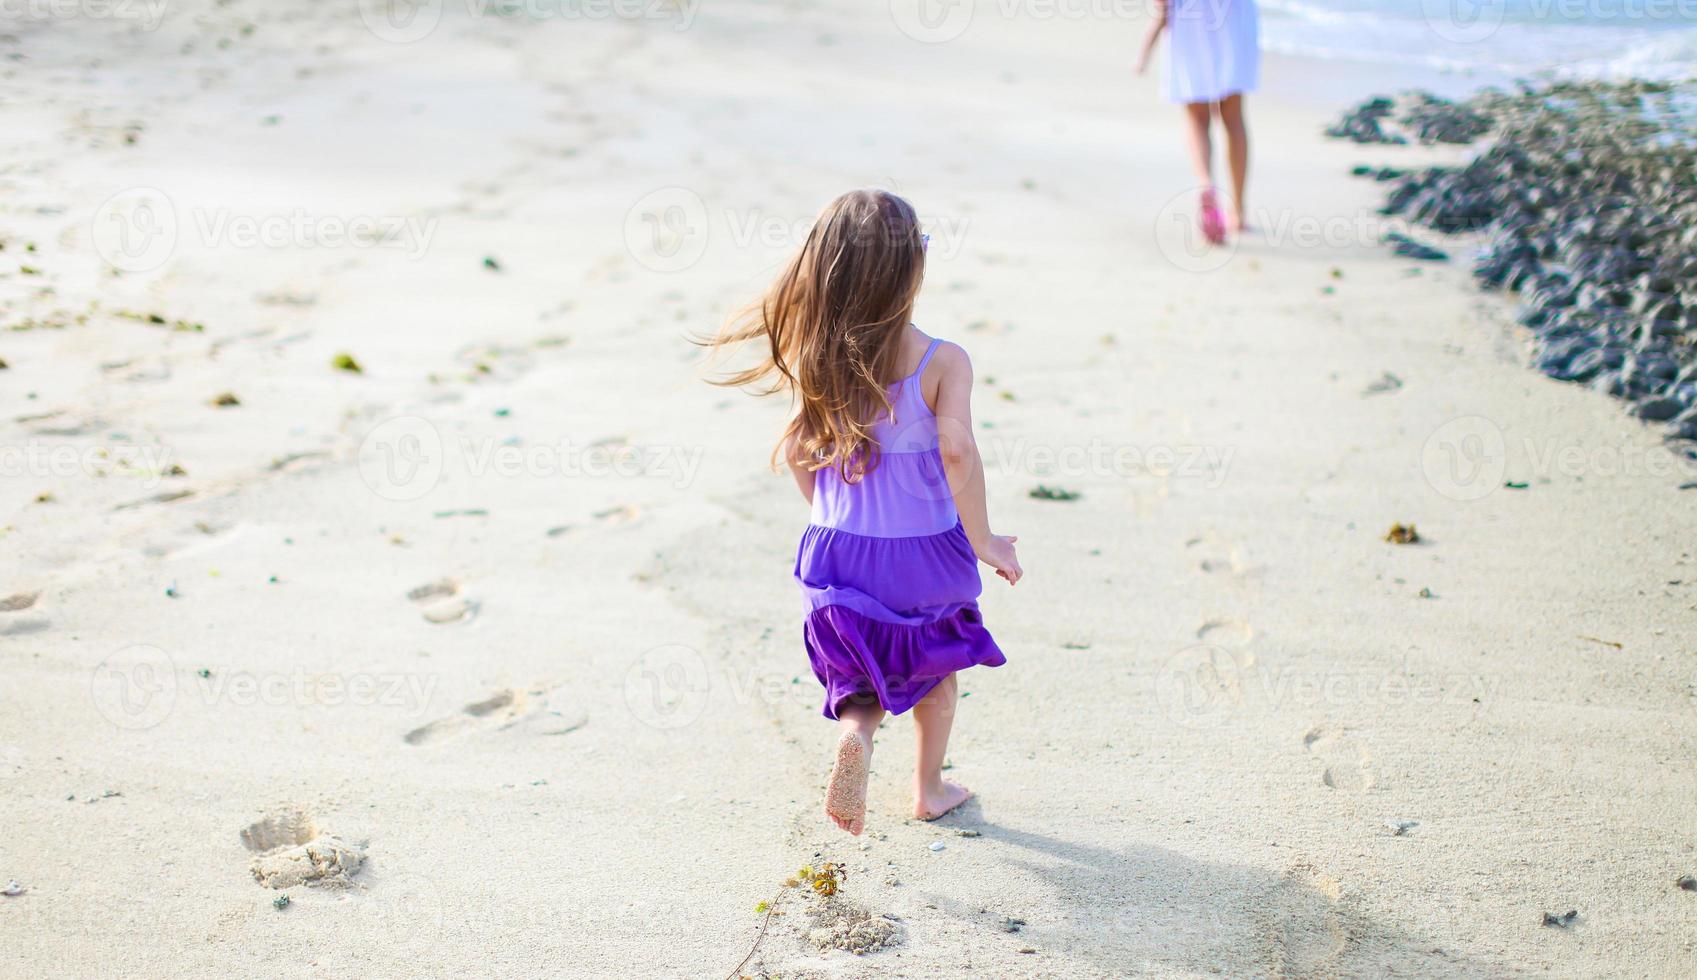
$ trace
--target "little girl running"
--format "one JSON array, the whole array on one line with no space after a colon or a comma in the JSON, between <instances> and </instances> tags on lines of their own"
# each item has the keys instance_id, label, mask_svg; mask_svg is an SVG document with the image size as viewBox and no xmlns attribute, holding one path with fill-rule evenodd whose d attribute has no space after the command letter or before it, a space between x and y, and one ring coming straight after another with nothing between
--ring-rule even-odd
<instances>
[{"instance_id":1,"label":"little girl running","mask_svg":"<svg viewBox=\"0 0 1697 980\"><path fill-rule=\"evenodd\" d=\"M711 344L717 350L748 340L762 342L762 362L715 383L732 386L766 382L761 394L788 393L799 407L777 448L812 509L794 567L807 611L803 636L813 671L825 689L824 715L838 722L839 735L825 801L826 814L855 836L864 830L868 774L874 735L885 714L913 711L917 733L913 814L929 821L969 800L970 791L941 777L957 699L956 671L975 665L1000 666L1006 659L984 626L975 600L982 590L976 563L983 560L1012 585L1022 577L1012 538L990 533L982 466L970 424L971 364L961 347L928 337L910 322L929 243L909 202L887 192L861 189L840 197L823 210L802 247L761 301L733 320Z\"/></svg>"}]
</instances>

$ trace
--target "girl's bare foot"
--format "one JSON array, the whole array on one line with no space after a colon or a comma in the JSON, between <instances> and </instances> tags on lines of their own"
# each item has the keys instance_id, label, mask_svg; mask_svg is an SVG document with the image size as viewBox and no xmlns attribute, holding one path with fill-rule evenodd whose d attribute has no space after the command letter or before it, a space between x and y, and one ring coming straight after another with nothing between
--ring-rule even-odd
<instances>
[{"instance_id":1,"label":"girl's bare foot","mask_svg":"<svg viewBox=\"0 0 1697 980\"><path fill-rule=\"evenodd\" d=\"M928 821L937 819L964 803L972 797L971 791L946 779L940 781L939 787L934 790L923 790L916 792L914 814L916 818Z\"/></svg>"},{"instance_id":2,"label":"girl's bare foot","mask_svg":"<svg viewBox=\"0 0 1697 980\"><path fill-rule=\"evenodd\" d=\"M870 747L857 732L849 731L843 733L837 744L836 757L826 790L825 811L832 821L851 834L858 836L864 830L865 804L868 784Z\"/></svg>"}]
</instances>

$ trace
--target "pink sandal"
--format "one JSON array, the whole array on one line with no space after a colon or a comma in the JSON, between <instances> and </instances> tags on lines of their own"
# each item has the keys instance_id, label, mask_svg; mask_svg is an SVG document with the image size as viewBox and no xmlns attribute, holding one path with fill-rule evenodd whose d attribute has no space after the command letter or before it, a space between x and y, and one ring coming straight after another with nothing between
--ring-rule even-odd
<instances>
[{"instance_id":1,"label":"pink sandal","mask_svg":"<svg viewBox=\"0 0 1697 980\"><path fill-rule=\"evenodd\" d=\"M1214 188L1210 187L1202 190L1200 206L1200 217L1201 229L1205 239L1211 244L1216 246L1224 244L1226 236L1225 223L1219 208Z\"/></svg>"}]
</instances>

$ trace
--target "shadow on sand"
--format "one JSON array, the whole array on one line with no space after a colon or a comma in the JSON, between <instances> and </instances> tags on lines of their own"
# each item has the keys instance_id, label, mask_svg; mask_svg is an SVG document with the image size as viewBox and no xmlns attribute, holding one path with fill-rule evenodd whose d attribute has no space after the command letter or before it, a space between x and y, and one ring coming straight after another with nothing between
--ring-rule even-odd
<instances>
[{"instance_id":1,"label":"shadow on sand","mask_svg":"<svg viewBox=\"0 0 1697 980\"><path fill-rule=\"evenodd\" d=\"M1025 930L1033 944L1112 974L1213 974L1235 977L1507 977L1522 973L1501 963L1479 961L1447 948L1442 936L1420 935L1371 921L1341 900L1338 882L1295 857L1282 873L1240 864L1199 860L1158 846L1133 845L1117 850L1071 842L985 820L974 800L947 820L950 827L979 829L986 839L1019 849L1004 859L1054 890L1069 915L1059 924L1031 923ZM998 925L945 896L930 897L938 909L993 931Z\"/></svg>"}]
</instances>

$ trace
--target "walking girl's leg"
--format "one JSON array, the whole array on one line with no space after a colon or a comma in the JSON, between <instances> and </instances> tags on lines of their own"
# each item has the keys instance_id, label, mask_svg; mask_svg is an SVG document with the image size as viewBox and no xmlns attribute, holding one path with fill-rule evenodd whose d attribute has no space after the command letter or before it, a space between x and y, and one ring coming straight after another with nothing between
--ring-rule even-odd
<instances>
[{"instance_id":1,"label":"walking girl's leg","mask_svg":"<svg viewBox=\"0 0 1697 980\"><path fill-rule=\"evenodd\" d=\"M963 803L972 796L970 791L942 777L942 769L958 701L958 685L955 674L950 674L913 708L916 730L915 817L925 820L936 819Z\"/></svg>"},{"instance_id":2,"label":"walking girl's leg","mask_svg":"<svg viewBox=\"0 0 1697 980\"><path fill-rule=\"evenodd\" d=\"M1225 133L1227 148L1226 155L1232 184L1233 218L1233 230L1242 232L1248 226L1245 198L1246 182L1249 159L1249 147L1242 94L1232 94L1219 104L1222 124Z\"/></svg>"},{"instance_id":3,"label":"walking girl's leg","mask_svg":"<svg viewBox=\"0 0 1697 980\"><path fill-rule=\"evenodd\" d=\"M1188 103L1184 105L1188 146L1194 173L1200 186L1208 187L1213 184L1212 170L1211 123L1211 105L1207 103Z\"/></svg>"},{"instance_id":4,"label":"walking girl's leg","mask_svg":"<svg viewBox=\"0 0 1697 980\"><path fill-rule=\"evenodd\" d=\"M863 701L852 697L837 707L839 732L832 771L826 790L825 807L827 814L838 826L854 835L859 835L864 828L869 765L874 735L886 712L874 697Z\"/></svg>"},{"instance_id":5,"label":"walking girl's leg","mask_svg":"<svg viewBox=\"0 0 1697 980\"><path fill-rule=\"evenodd\" d=\"M1211 118L1213 103L1185 103L1186 121L1193 169L1202 188L1200 200L1200 223L1203 236L1209 244L1218 245L1225 240L1225 224L1219 213L1213 186L1212 169Z\"/></svg>"}]
</instances>

